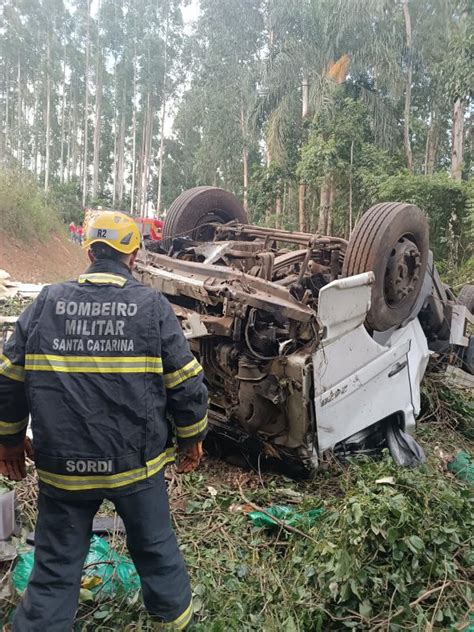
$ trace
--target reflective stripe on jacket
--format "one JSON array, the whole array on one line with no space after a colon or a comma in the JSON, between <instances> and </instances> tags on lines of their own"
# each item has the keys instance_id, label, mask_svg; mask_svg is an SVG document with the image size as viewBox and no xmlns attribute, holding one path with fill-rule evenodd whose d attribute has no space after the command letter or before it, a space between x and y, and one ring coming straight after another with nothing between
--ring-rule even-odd
<instances>
[{"instance_id":1,"label":"reflective stripe on jacket","mask_svg":"<svg viewBox=\"0 0 474 632\"><path fill-rule=\"evenodd\" d=\"M22 315L0 358L0 443L16 443L23 439L30 412L32 421L34 451L39 478L45 485L72 492L95 490L127 490L154 475L173 459L172 439L174 434L179 444L190 444L203 439L207 428L207 390L203 383L202 368L191 352L178 321L167 299L136 281L123 264L109 260L100 260L77 280L44 288L37 300Z\"/></svg>"}]
</instances>

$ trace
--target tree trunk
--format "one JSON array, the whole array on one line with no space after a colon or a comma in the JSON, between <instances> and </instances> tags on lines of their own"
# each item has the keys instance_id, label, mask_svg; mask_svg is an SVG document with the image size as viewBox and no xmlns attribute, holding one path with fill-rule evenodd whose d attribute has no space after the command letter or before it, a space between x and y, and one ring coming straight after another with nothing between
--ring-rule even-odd
<instances>
[{"instance_id":1,"label":"tree trunk","mask_svg":"<svg viewBox=\"0 0 474 632\"><path fill-rule=\"evenodd\" d=\"M289 187L288 187L286 182L284 182L283 185L282 205L281 216L282 214L281 223L281 228L283 225L284 219L287 216L288 200Z\"/></svg>"},{"instance_id":2,"label":"tree trunk","mask_svg":"<svg viewBox=\"0 0 474 632\"><path fill-rule=\"evenodd\" d=\"M148 206L148 186L150 179L151 153L152 145L154 110L152 99L151 91L149 88L148 92L147 101L146 124L144 137L144 155L143 170L142 193L142 213L143 217L146 217L148 213L147 204Z\"/></svg>"},{"instance_id":3,"label":"tree trunk","mask_svg":"<svg viewBox=\"0 0 474 632\"><path fill-rule=\"evenodd\" d=\"M166 89L168 58L168 40L169 18L169 12L168 10L166 21L164 45L164 72L163 79L162 102L162 108L160 128L159 168L158 175L158 187L156 211L158 215L161 210L162 183L164 152L164 130L166 110L167 93Z\"/></svg>"},{"instance_id":4,"label":"tree trunk","mask_svg":"<svg viewBox=\"0 0 474 632\"><path fill-rule=\"evenodd\" d=\"M51 40L50 32L48 32L47 39L47 57L46 62L47 84L46 107L46 126L45 149L45 166L44 189L47 193L49 186L50 154L51 132L51 63L50 38Z\"/></svg>"},{"instance_id":5,"label":"tree trunk","mask_svg":"<svg viewBox=\"0 0 474 632\"><path fill-rule=\"evenodd\" d=\"M430 124L428 129L425 152L425 160L424 171L425 175L432 175L435 169L439 140L440 124L435 112L433 109L430 119Z\"/></svg>"},{"instance_id":6,"label":"tree trunk","mask_svg":"<svg viewBox=\"0 0 474 632\"><path fill-rule=\"evenodd\" d=\"M317 233L321 235L326 235L328 212L330 200L330 195L329 184L327 180L325 180L322 185L320 191L320 207L317 230Z\"/></svg>"},{"instance_id":7,"label":"tree trunk","mask_svg":"<svg viewBox=\"0 0 474 632\"><path fill-rule=\"evenodd\" d=\"M246 212L248 210L248 197L249 181L248 158L248 149L245 145L242 150L243 172L243 206Z\"/></svg>"},{"instance_id":8,"label":"tree trunk","mask_svg":"<svg viewBox=\"0 0 474 632\"><path fill-rule=\"evenodd\" d=\"M267 144L265 148L266 163L266 167L269 168L272 162L272 157L270 149Z\"/></svg>"},{"instance_id":9,"label":"tree trunk","mask_svg":"<svg viewBox=\"0 0 474 632\"><path fill-rule=\"evenodd\" d=\"M85 208L87 198L88 180L88 175L87 171L88 163L88 120L89 98L89 60L90 38L90 0L87 0L86 45L85 76L85 94L84 117L84 140L82 174L82 206Z\"/></svg>"},{"instance_id":10,"label":"tree trunk","mask_svg":"<svg viewBox=\"0 0 474 632\"><path fill-rule=\"evenodd\" d=\"M64 61L63 68L63 82L62 89L61 112L61 122L60 145L60 170L59 175L60 183L63 184L64 182L64 154L65 132L65 112L66 90L66 66Z\"/></svg>"},{"instance_id":11,"label":"tree trunk","mask_svg":"<svg viewBox=\"0 0 474 632\"><path fill-rule=\"evenodd\" d=\"M22 164L22 102L21 79L21 62L19 58L18 62L17 73L17 160L21 170Z\"/></svg>"},{"instance_id":12,"label":"tree trunk","mask_svg":"<svg viewBox=\"0 0 474 632\"><path fill-rule=\"evenodd\" d=\"M306 232L307 228L305 213L305 202L306 186L302 180L299 184L299 200L298 204L299 226L300 231ZM304 73L302 85L302 116L303 120L310 116L309 105L309 77Z\"/></svg>"},{"instance_id":13,"label":"tree trunk","mask_svg":"<svg viewBox=\"0 0 474 632\"><path fill-rule=\"evenodd\" d=\"M302 115L303 119L310 117L309 96L309 76L305 73L303 77L302 86Z\"/></svg>"},{"instance_id":14,"label":"tree trunk","mask_svg":"<svg viewBox=\"0 0 474 632\"><path fill-rule=\"evenodd\" d=\"M99 166L101 134L101 122L102 100L102 77L100 76L96 88L96 103L95 122L94 135L93 174L92 197L96 198L98 190L100 165ZM100 75L102 70L100 68Z\"/></svg>"},{"instance_id":15,"label":"tree trunk","mask_svg":"<svg viewBox=\"0 0 474 632\"><path fill-rule=\"evenodd\" d=\"M117 161L117 197L119 205L121 206L124 194L124 185L125 163L125 128L126 122L125 118L126 98L126 87L124 84L121 115L120 122L118 144L119 142Z\"/></svg>"},{"instance_id":16,"label":"tree trunk","mask_svg":"<svg viewBox=\"0 0 474 632\"><path fill-rule=\"evenodd\" d=\"M76 95L74 92L72 111L71 148L71 158L70 177L73 178L77 175L78 153L77 132L78 121L77 120L77 106Z\"/></svg>"},{"instance_id":17,"label":"tree trunk","mask_svg":"<svg viewBox=\"0 0 474 632\"><path fill-rule=\"evenodd\" d=\"M36 178L38 175L38 126L37 122L38 114L38 95L39 91L36 81L34 84L34 109L33 116L34 124L33 147L33 171Z\"/></svg>"},{"instance_id":18,"label":"tree trunk","mask_svg":"<svg viewBox=\"0 0 474 632\"><path fill-rule=\"evenodd\" d=\"M95 99L95 117L94 136L93 141L94 145L93 154L93 170L92 197L94 200L97 196L99 181L99 164L100 152L101 130L102 93L102 65L101 54L100 31L100 16L101 4L99 0L98 5L97 30L96 74Z\"/></svg>"},{"instance_id":19,"label":"tree trunk","mask_svg":"<svg viewBox=\"0 0 474 632\"><path fill-rule=\"evenodd\" d=\"M326 235L331 235L333 231L333 210L334 202L336 194L336 190L332 178L329 185L329 195L327 215L326 231Z\"/></svg>"},{"instance_id":20,"label":"tree trunk","mask_svg":"<svg viewBox=\"0 0 474 632\"><path fill-rule=\"evenodd\" d=\"M113 148L112 171L112 205L114 209L116 207L117 187L117 161L118 139L118 93L117 70L117 57L115 57L114 64L114 95L113 118L112 124L113 136Z\"/></svg>"},{"instance_id":21,"label":"tree trunk","mask_svg":"<svg viewBox=\"0 0 474 632\"><path fill-rule=\"evenodd\" d=\"M5 65L5 123L4 146L4 153L5 165L7 162L7 153L9 145L9 80L8 63L6 60Z\"/></svg>"},{"instance_id":22,"label":"tree trunk","mask_svg":"<svg viewBox=\"0 0 474 632\"><path fill-rule=\"evenodd\" d=\"M133 101L132 124L132 164L131 168L132 174L130 202L130 212L133 213L135 206L135 190L136 168L136 83L137 85L136 76L136 70L135 59L134 57L133 66L134 70L133 75Z\"/></svg>"},{"instance_id":23,"label":"tree trunk","mask_svg":"<svg viewBox=\"0 0 474 632\"><path fill-rule=\"evenodd\" d=\"M300 182L299 187L298 207L299 223L299 230L302 232L306 232L307 228L306 226L305 207L305 203L306 185L302 182Z\"/></svg>"},{"instance_id":24,"label":"tree trunk","mask_svg":"<svg viewBox=\"0 0 474 632\"><path fill-rule=\"evenodd\" d=\"M151 96L150 89L148 88L145 111L144 114L142 128L142 140L141 147L140 168L139 191L138 197L139 203L139 210L140 216L145 217L147 213L145 208L147 201L148 173L148 162L150 141L151 129Z\"/></svg>"},{"instance_id":25,"label":"tree trunk","mask_svg":"<svg viewBox=\"0 0 474 632\"><path fill-rule=\"evenodd\" d=\"M353 225L353 173L354 151L354 141L351 142L350 156L350 160L349 183L349 238L352 233Z\"/></svg>"},{"instance_id":26,"label":"tree trunk","mask_svg":"<svg viewBox=\"0 0 474 632\"><path fill-rule=\"evenodd\" d=\"M161 210L162 184L163 167L164 155L164 127L165 123L166 103L166 98L163 94L163 100L161 116L160 131L160 138L159 159L158 182L157 204L156 209L157 214L160 214Z\"/></svg>"},{"instance_id":27,"label":"tree trunk","mask_svg":"<svg viewBox=\"0 0 474 632\"><path fill-rule=\"evenodd\" d=\"M275 214L275 227L277 228L281 228L282 224L281 220L282 212L282 198L279 192L276 199Z\"/></svg>"},{"instance_id":28,"label":"tree trunk","mask_svg":"<svg viewBox=\"0 0 474 632\"><path fill-rule=\"evenodd\" d=\"M404 121L404 144L408 170L413 171L413 161L410 134L411 100L412 77L413 61L412 38L411 19L408 4L408 0L402 0L402 4L405 24L407 56L407 74L405 92Z\"/></svg>"},{"instance_id":29,"label":"tree trunk","mask_svg":"<svg viewBox=\"0 0 474 632\"><path fill-rule=\"evenodd\" d=\"M248 211L248 157L247 134L247 129L243 96L241 93L240 104L240 124L242 139L242 154L243 176L243 206L246 211Z\"/></svg>"},{"instance_id":30,"label":"tree trunk","mask_svg":"<svg viewBox=\"0 0 474 632\"><path fill-rule=\"evenodd\" d=\"M455 180L461 181L462 176L462 170L464 147L464 105L461 98L457 98L454 104L453 115L452 138L451 165L451 177Z\"/></svg>"},{"instance_id":31,"label":"tree trunk","mask_svg":"<svg viewBox=\"0 0 474 632\"><path fill-rule=\"evenodd\" d=\"M117 187L117 137L118 133L117 116L117 112L114 108L113 131L113 148L112 171L112 205L114 209L116 207Z\"/></svg>"},{"instance_id":32,"label":"tree trunk","mask_svg":"<svg viewBox=\"0 0 474 632\"><path fill-rule=\"evenodd\" d=\"M412 36L411 19L408 4L408 0L402 0L402 5L404 17L406 37L407 59L407 72L405 92L404 121L404 144L408 170L413 171L413 158L411 145L410 132L411 100L412 77L413 67L413 59Z\"/></svg>"},{"instance_id":33,"label":"tree trunk","mask_svg":"<svg viewBox=\"0 0 474 632\"><path fill-rule=\"evenodd\" d=\"M64 182L69 182L71 178L71 156L72 118L71 108L69 103L68 109L67 120L67 131L66 135L67 139L66 159L64 171Z\"/></svg>"}]
</instances>

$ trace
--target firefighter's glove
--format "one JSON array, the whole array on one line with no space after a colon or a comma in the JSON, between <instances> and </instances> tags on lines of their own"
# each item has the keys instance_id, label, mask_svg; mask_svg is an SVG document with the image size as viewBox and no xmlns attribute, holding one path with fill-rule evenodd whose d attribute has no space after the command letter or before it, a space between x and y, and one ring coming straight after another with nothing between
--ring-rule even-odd
<instances>
[{"instance_id":1,"label":"firefighter's glove","mask_svg":"<svg viewBox=\"0 0 474 632\"><path fill-rule=\"evenodd\" d=\"M11 480L19 481L26 477L26 457L32 458L33 454L33 451L30 439L26 436L20 444L14 446L2 445L0 443L0 474L7 477Z\"/></svg>"},{"instance_id":2,"label":"firefighter's glove","mask_svg":"<svg viewBox=\"0 0 474 632\"><path fill-rule=\"evenodd\" d=\"M198 442L186 448L183 455L178 464L177 469L177 473L186 473L190 472L194 470L198 467L200 462L203 455L203 451L202 442Z\"/></svg>"}]
</instances>

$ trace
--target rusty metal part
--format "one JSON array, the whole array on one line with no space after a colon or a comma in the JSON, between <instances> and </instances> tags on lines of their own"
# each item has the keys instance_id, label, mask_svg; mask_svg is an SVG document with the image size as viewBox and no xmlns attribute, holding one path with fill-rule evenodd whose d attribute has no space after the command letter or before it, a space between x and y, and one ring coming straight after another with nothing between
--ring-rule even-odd
<instances>
[{"instance_id":1,"label":"rusty metal part","mask_svg":"<svg viewBox=\"0 0 474 632\"><path fill-rule=\"evenodd\" d=\"M223 316L217 316L210 314L202 314L194 310L189 309L179 305L172 304L173 310L178 318L181 320L189 320L196 315L206 328L208 335L227 336L231 336L233 331L234 318Z\"/></svg>"},{"instance_id":2,"label":"rusty metal part","mask_svg":"<svg viewBox=\"0 0 474 632\"><path fill-rule=\"evenodd\" d=\"M154 265L147 265L141 260L136 262L135 273L144 283L172 296L186 296L197 299L207 304L216 304L216 301L230 300L241 306L248 306L268 311L281 318L287 318L304 323L309 323L316 320L316 313L309 307L303 305L292 297L287 289L269 281L242 273L238 273L224 266L210 265L179 260L171 260L168 256L148 253L147 260Z\"/></svg>"},{"instance_id":3,"label":"rusty metal part","mask_svg":"<svg viewBox=\"0 0 474 632\"><path fill-rule=\"evenodd\" d=\"M298 276L298 282L302 282L301 281L305 274L306 273L309 262L311 260L313 249L313 244L310 244L305 255L303 262L302 262Z\"/></svg>"},{"instance_id":4,"label":"rusty metal part","mask_svg":"<svg viewBox=\"0 0 474 632\"><path fill-rule=\"evenodd\" d=\"M415 290L419 279L421 267L421 257L420 252L416 244L406 237L401 237L391 251L386 270L385 279L385 292L389 305L393 306L397 304L409 294Z\"/></svg>"},{"instance_id":5,"label":"rusty metal part","mask_svg":"<svg viewBox=\"0 0 474 632\"><path fill-rule=\"evenodd\" d=\"M231 236L239 237L256 238L301 245L307 247L311 245L314 247L338 247L343 250L347 249L348 241L342 238L316 235L309 233L287 231L282 229L272 229L250 225L233 223L231 224L218 224L214 225L216 237L217 240L221 239L225 239Z\"/></svg>"}]
</instances>

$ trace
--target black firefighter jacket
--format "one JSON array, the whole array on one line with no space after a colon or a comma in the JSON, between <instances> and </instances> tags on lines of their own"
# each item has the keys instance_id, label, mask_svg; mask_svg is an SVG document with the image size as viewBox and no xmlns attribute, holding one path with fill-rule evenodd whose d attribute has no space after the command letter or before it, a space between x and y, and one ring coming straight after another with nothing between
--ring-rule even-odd
<instances>
[{"instance_id":1,"label":"black firefighter jacket","mask_svg":"<svg viewBox=\"0 0 474 632\"><path fill-rule=\"evenodd\" d=\"M52 495L75 492L75 496L88 497L123 495L149 484L152 477L174 458L173 435L183 447L204 438L207 426L207 390L203 382L202 368L191 352L178 321L165 297L135 280L125 265L109 260L100 260L76 280L44 288L35 302L25 310L18 320L15 333L7 342L0 358L0 443L16 444L22 440L31 414L36 468L42 489Z\"/></svg>"}]
</instances>

